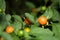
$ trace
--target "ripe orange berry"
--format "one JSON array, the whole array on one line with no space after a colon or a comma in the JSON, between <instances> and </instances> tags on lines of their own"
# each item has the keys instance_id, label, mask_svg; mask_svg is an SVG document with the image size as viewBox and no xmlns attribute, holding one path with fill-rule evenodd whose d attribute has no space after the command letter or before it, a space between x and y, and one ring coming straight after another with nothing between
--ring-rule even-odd
<instances>
[{"instance_id":1,"label":"ripe orange berry","mask_svg":"<svg viewBox=\"0 0 60 40\"><path fill-rule=\"evenodd\" d=\"M47 24L47 18L44 16L40 16L38 19L39 24L43 25Z\"/></svg>"},{"instance_id":2,"label":"ripe orange berry","mask_svg":"<svg viewBox=\"0 0 60 40\"><path fill-rule=\"evenodd\" d=\"M11 26L7 26L6 31L8 33L12 33L14 30L15 29Z\"/></svg>"},{"instance_id":3,"label":"ripe orange berry","mask_svg":"<svg viewBox=\"0 0 60 40\"><path fill-rule=\"evenodd\" d=\"M32 23L26 18L25 18L24 22L29 25L30 24Z\"/></svg>"},{"instance_id":4,"label":"ripe orange berry","mask_svg":"<svg viewBox=\"0 0 60 40\"><path fill-rule=\"evenodd\" d=\"M30 32L30 28L24 28L24 32L25 31L29 33Z\"/></svg>"}]
</instances>

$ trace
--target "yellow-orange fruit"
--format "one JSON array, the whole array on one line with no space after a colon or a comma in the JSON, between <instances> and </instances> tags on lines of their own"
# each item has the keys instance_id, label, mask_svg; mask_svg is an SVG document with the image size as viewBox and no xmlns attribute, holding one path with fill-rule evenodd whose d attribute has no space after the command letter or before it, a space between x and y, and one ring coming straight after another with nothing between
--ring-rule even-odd
<instances>
[{"instance_id":1,"label":"yellow-orange fruit","mask_svg":"<svg viewBox=\"0 0 60 40\"><path fill-rule=\"evenodd\" d=\"M8 33L12 33L14 30L15 29L11 26L7 26L6 31Z\"/></svg>"},{"instance_id":2,"label":"yellow-orange fruit","mask_svg":"<svg viewBox=\"0 0 60 40\"><path fill-rule=\"evenodd\" d=\"M38 19L39 24L43 25L47 24L47 18L44 16L40 16Z\"/></svg>"},{"instance_id":3,"label":"yellow-orange fruit","mask_svg":"<svg viewBox=\"0 0 60 40\"><path fill-rule=\"evenodd\" d=\"M26 28L23 30L29 33L30 32L30 28Z\"/></svg>"}]
</instances>

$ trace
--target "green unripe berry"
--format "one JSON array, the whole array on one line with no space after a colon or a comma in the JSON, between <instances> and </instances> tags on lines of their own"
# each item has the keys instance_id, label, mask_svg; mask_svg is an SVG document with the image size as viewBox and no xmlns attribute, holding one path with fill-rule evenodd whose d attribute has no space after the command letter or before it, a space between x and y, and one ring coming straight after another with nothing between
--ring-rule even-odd
<instances>
[{"instance_id":1,"label":"green unripe berry","mask_svg":"<svg viewBox=\"0 0 60 40\"><path fill-rule=\"evenodd\" d=\"M42 6L41 9L43 11L47 10L46 9L46 6Z\"/></svg>"},{"instance_id":2,"label":"green unripe berry","mask_svg":"<svg viewBox=\"0 0 60 40\"><path fill-rule=\"evenodd\" d=\"M17 34L19 37L23 36L24 33L23 30L18 30Z\"/></svg>"}]
</instances>

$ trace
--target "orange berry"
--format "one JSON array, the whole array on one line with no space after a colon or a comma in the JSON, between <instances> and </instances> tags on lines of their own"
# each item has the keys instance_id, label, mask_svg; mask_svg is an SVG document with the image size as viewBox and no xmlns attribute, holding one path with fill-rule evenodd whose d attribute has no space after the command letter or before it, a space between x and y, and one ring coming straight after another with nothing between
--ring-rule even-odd
<instances>
[{"instance_id":1,"label":"orange berry","mask_svg":"<svg viewBox=\"0 0 60 40\"><path fill-rule=\"evenodd\" d=\"M47 18L44 16L40 16L38 19L39 24L43 25L47 24Z\"/></svg>"},{"instance_id":2,"label":"orange berry","mask_svg":"<svg viewBox=\"0 0 60 40\"><path fill-rule=\"evenodd\" d=\"M15 29L11 26L7 26L6 31L8 33L12 33L14 30Z\"/></svg>"},{"instance_id":3,"label":"orange berry","mask_svg":"<svg viewBox=\"0 0 60 40\"><path fill-rule=\"evenodd\" d=\"M31 23L26 17L24 21L24 22L29 25Z\"/></svg>"}]
</instances>

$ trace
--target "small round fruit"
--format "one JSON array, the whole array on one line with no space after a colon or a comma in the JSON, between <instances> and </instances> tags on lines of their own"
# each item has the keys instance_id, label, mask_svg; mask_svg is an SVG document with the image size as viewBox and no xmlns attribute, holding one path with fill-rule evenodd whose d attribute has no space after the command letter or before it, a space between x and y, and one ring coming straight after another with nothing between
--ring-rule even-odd
<instances>
[{"instance_id":1,"label":"small round fruit","mask_svg":"<svg viewBox=\"0 0 60 40\"><path fill-rule=\"evenodd\" d=\"M30 32L30 28L24 28L24 32L25 31L29 33Z\"/></svg>"},{"instance_id":2,"label":"small round fruit","mask_svg":"<svg viewBox=\"0 0 60 40\"><path fill-rule=\"evenodd\" d=\"M40 16L38 19L39 24L43 25L47 24L47 18L44 16Z\"/></svg>"},{"instance_id":3,"label":"small round fruit","mask_svg":"<svg viewBox=\"0 0 60 40\"><path fill-rule=\"evenodd\" d=\"M32 23L26 18L25 18L24 22L29 25L30 24Z\"/></svg>"},{"instance_id":4,"label":"small round fruit","mask_svg":"<svg viewBox=\"0 0 60 40\"><path fill-rule=\"evenodd\" d=\"M46 10L46 6L42 6L41 9L42 11Z\"/></svg>"},{"instance_id":5,"label":"small round fruit","mask_svg":"<svg viewBox=\"0 0 60 40\"><path fill-rule=\"evenodd\" d=\"M12 33L14 30L15 29L11 26L7 26L6 31L8 33Z\"/></svg>"},{"instance_id":6,"label":"small round fruit","mask_svg":"<svg viewBox=\"0 0 60 40\"><path fill-rule=\"evenodd\" d=\"M21 37L21 35L22 37L24 33L23 30L18 30L17 35Z\"/></svg>"}]
</instances>

